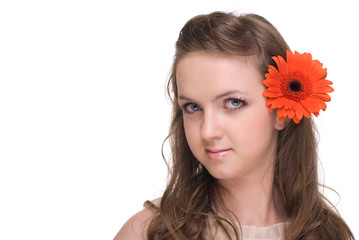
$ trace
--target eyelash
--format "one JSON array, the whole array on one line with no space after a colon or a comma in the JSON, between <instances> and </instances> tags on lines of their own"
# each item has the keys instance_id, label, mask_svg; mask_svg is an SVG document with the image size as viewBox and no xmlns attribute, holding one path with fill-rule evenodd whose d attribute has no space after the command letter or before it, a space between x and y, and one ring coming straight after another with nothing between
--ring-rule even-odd
<instances>
[{"instance_id":1,"label":"eyelash","mask_svg":"<svg viewBox=\"0 0 359 240\"><path fill-rule=\"evenodd\" d=\"M188 114L192 114L195 112L191 112L187 110L187 107L193 104L194 104L200 107L201 109L200 105L190 102L186 103L182 105L181 106L182 110L186 113Z\"/></svg>"},{"instance_id":2,"label":"eyelash","mask_svg":"<svg viewBox=\"0 0 359 240\"><path fill-rule=\"evenodd\" d=\"M246 102L240 98L236 97L231 97L224 100L224 105L230 101L235 100L239 101L239 105L240 104L238 107L230 108L225 108L229 111L235 111L240 109L246 105Z\"/></svg>"},{"instance_id":3,"label":"eyelash","mask_svg":"<svg viewBox=\"0 0 359 240\"><path fill-rule=\"evenodd\" d=\"M236 97L229 97L224 100L223 105L227 111L232 112L240 109L246 105L246 102L240 98ZM187 110L187 107L191 105L192 104L199 106L200 110L202 110L201 106L197 104L192 102L189 102L182 105L181 106L182 110L188 114L192 114L196 112L196 111L191 112ZM229 101L233 101L231 100L236 100L240 102L240 104L238 107L230 108L224 106L229 102ZM198 109L197 111L199 111Z\"/></svg>"}]
</instances>

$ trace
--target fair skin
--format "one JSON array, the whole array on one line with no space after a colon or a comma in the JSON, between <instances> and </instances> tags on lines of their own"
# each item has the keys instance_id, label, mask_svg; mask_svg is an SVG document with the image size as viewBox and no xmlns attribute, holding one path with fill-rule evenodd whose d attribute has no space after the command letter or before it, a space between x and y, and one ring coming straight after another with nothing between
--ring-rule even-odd
<instances>
[{"instance_id":1,"label":"fair skin","mask_svg":"<svg viewBox=\"0 0 359 240\"><path fill-rule=\"evenodd\" d=\"M133 216L126 222L115 237L114 240L147 240L146 232L147 232L148 225L151 220L153 216L153 214L152 210L148 209L144 209Z\"/></svg>"},{"instance_id":2,"label":"fair skin","mask_svg":"<svg viewBox=\"0 0 359 240\"><path fill-rule=\"evenodd\" d=\"M274 164L277 134L287 125L288 121L279 122L274 112L270 113L265 105L265 99L262 95L264 88L262 75L255 66L253 57L230 56L204 52L191 52L179 61L177 69L178 104L183 108L184 127L188 143L193 154L217 180L224 190L223 195L226 205L236 216L242 225L255 226L266 226L286 221L286 217L276 206L273 191ZM148 223L152 216L151 210L146 209L137 214L126 223L114 240L127 239L146 239L145 234ZM224 212L219 211L222 215L227 216Z\"/></svg>"},{"instance_id":3,"label":"fair skin","mask_svg":"<svg viewBox=\"0 0 359 240\"><path fill-rule=\"evenodd\" d=\"M194 155L218 181L223 188L226 204L234 213L242 225L265 226L285 221L285 217L276 209L273 193L273 179L277 132L286 126L286 121L280 122L274 112L269 112L265 104L265 99L262 95L264 88L262 74L258 71L254 63L254 57L229 56L205 52L194 52L187 55L179 62L177 72L177 80L179 104L183 109L184 125L187 141Z\"/></svg>"}]
</instances>

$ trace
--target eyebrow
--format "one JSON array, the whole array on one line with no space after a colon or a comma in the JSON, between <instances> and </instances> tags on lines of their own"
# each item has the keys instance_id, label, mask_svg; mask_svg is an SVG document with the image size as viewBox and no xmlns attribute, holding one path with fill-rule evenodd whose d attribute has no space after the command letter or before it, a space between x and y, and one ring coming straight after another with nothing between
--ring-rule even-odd
<instances>
[{"instance_id":1,"label":"eyebrow","mask_svg":"<svg viewBox=\"0 0 359 240\"><path fill-rule=\"evenodd\" d=\"M214 100L217 100L226 96L236 94L244 95L245 96L246 94L247 93L236 90L230 90L218 95L219 96L216 96ZM177 98L180 100L194 101L192 99L182 95L181 95Z\"/></svg>"}]
</instances>

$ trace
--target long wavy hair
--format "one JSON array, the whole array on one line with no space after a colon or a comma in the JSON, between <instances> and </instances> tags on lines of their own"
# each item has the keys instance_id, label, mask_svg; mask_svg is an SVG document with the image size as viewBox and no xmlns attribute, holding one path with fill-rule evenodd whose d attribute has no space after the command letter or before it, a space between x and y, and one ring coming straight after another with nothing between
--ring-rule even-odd
<instances>
[{"instance_id":1,"label":"long wavy hair","mask_svg":"<svg viewBox=\"0 0 359 240\"><path fill-rule=\"evenodd\" d=\"M177 40L175 56L168 84L168 93L172 101L172 119L168 138L171 149L171 158L169 162L169 179L159 207L148 201L144 205L153 209L154 215L148 228L147 236L148 240L160 240L165 239L188 240L213 239L208 233L210 228L220 228L228 239L234 237L240 240L240 231L235 228L234 222L219 215L217 209L224 209L230 212L224 205L220 192L220 188L217 182L193 155L188 145L184 130L182 111L177 101L177 82L176 77L177 65L186 54L197 51L213 52L227 55L250 56L255 56L257 66L263 75L263 80L269 65L276 65L271 56L281 55L285 59L288 46L283 38L273 25L264 18L254 14L248 14L237 16L231 13L215 12L210 14L197 16L189 20L182 29ZM288 218L288 224L285 230L285 240L304 239L354 239L354 236L335 208L319 191L321 186L318 181L318 168L316 131L312 119L303 118L298 125L292 122L278 134L273 187L278 194L283 210Z\"/></svg>"}]
</instances>

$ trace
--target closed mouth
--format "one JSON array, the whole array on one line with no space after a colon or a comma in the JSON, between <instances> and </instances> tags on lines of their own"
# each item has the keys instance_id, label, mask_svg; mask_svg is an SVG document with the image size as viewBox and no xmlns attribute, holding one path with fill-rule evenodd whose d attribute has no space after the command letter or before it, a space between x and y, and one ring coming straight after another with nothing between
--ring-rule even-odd
<instances>
[{"instance_id":1,"label":"closed mouth","mask_svg":"<svg viewBox=\"0 0 359 240\"><path fill-rule=\"evenodd\" d=\"M207 156L211 159L214 160L218 160L223 158L233 150L231 149L206 149Z\"/></svg>"}]
</instances>

